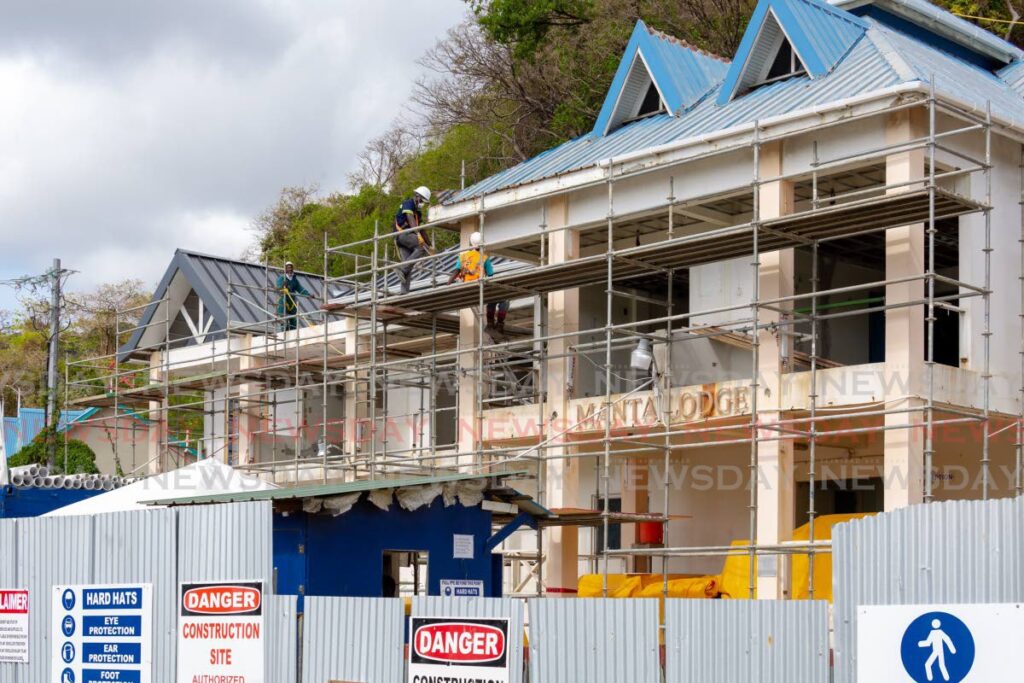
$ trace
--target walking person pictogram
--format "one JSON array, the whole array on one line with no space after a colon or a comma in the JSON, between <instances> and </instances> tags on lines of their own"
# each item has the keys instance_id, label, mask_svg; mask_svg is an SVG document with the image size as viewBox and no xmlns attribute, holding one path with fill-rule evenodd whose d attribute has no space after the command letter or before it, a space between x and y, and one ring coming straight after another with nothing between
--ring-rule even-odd
<instances>
[{"instance_id":1,"label":"walking person pictogram","mask_svg":"<svg viewBox=\"0 0 1024 683\"><path fill-rule=\"evenodd\" d=\"M931 623L932 629L927 638L918 642L918 647L925 648L931 647L932 652L925 663L925 673L928 681L932 681L934 677L934 666L937 662L944 681L950 681L950 676L946 664L945 657L946 648L952 656L956 654L956 648L949 636L941 628L941 619L933 619Z\"/></svg>"},{"instance_id":2,"label":"walking person pictogram","mask_svg":"<svg viewBox=\"0 0 1024 683\"><path fill-rule=\"evenodd\" d=\"M931 611L917 616L905 629L901 644L901 659L906 672L914 683L961 683L968 675L974 665L975 653L975 641L970 629L962 620L949 612Z\"/></svg>"}]
</instances>

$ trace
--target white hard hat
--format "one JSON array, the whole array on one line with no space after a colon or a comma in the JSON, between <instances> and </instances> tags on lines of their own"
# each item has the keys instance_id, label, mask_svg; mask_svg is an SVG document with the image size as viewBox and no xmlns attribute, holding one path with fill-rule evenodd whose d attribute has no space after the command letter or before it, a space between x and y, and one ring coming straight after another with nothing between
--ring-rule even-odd
<instances>
[{"instance_id":1,"label":"white hard hat","mask_svg":"<svg viewBox=\"0 0 1024 683\"><path fill-rule=\"evenodd\" d=\"M289 265L290 266L294 267L294 264L290 261L286 261L285 265L286 269Z\"/></svg>"},{"instance_id":2,"label":"white hard hat","mask_svg":"<svg viewBox=\"0 0 1024 683\"><path fill-rule=\"evenodd\" d=\"M414 190L414 193L422 197L424 200L429 201L431 197L431 191L425 186L420 186Z\"/></svg>"},{"instance_id":3,"label":"white hard hat","mask_svg":"<svg viewBox=\"0 0 1024 683\"><path fill-rule=\"evenodd\" d=\"M474 231L470 236L469 241L471 246L478 247L482 244L483 240L482 234L478 231Z\"/></svg>"}]
</instances>

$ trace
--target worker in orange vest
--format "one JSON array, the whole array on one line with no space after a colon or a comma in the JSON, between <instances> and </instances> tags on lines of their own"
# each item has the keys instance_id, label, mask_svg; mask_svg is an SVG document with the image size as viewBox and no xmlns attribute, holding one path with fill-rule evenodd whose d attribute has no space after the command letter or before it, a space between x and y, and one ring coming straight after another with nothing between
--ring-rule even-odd
<instances>
[{"instance_id":1,"label":"worker in orange vest","mask_svg":"<svg viewBox=\"0 0 1024 683\"><path fill-rule=\"evenodd\" d=\"M456 266L449 279L449 284L459 280L466 282L474 282L485 276L490 277L494 275L493 265L490 256L484 254L482 247L483 238L480 232L473 232L470 237L470 249L461 251L456 262ZM496 302L490 302L486 304L487 330L496 329L499 333L504 334L504 326L509 306L508 300Z\"/></svg>"}]
</instances>

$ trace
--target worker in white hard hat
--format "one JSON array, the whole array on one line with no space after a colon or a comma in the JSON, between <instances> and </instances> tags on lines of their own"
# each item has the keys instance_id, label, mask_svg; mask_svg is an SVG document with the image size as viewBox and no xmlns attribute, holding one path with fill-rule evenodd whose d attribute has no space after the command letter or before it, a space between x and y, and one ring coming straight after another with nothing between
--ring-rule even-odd
<instances>
[{"instance_id":1,"label":"worker in white hard hat","mask_svg":"<svg viewBox=\"0 0 1024 683\"><path fill-rule=\"evenodd\" d=\"M310 297L311 295L303 286L294 272L294 264L290 261L285 263L284 272L277 279L276 288L280 294L277 310L278 317L282 318L282 327L285 332L296 329L298 308L297 303L297 297L302 296Z\"/></svg>"},{"instance_id":2,"label":"worker in white hard hat","mask_svg":"<svg viewBox=\"0 0 1024 683\"><path fill-rule=\"evenodd\" d=\"M422 231L419 227L423 222L422 207L431 199L431 193L428 187L421 186L415 189L412 196L402 202L395 217L394 234L395 244L402 262L414 261L424 256L431 251ZM401 290L403 294L409 292L412 273L416 263L410 263L397 269L401 282Z\"/></svg>"},{"instance_id":3,"label":"worker in white hard hat","mask_svg":"<svg viewBox=\"0 0 1024 683\"><path fill-rule=\"evenodd\" d=\"M494 274L494 269L490 256L485 254L483 250L483 238L481 233L477 231L471 234L469 240L471 248L461 251L458 256L455 267L449 279L449 285L459 279L463 282L474 282L485 276L491 278ZM495 302L490 302L486 304L487 329L496 331L504 335L505 321L509 307L509 300Z\"/></svg>"}]
</instances>

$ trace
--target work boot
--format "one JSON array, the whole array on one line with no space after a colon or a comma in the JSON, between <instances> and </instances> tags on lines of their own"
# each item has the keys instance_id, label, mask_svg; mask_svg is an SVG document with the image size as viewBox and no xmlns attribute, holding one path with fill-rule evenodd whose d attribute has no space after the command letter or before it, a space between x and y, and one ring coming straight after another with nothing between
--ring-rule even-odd
<instances>
[{"instance_id":1,"label":"work boot","mask_svg":"<svg viewBox=\"0 0 1024 683\"><path fill-rule=\"evenodd\" d=\"M400 283L400 293L404 295L410 293L410 280L409 275L401 271L398 272Z\"/></svg>"},{"instance_id":2,"label":"work boot","mask_svg":"<svg viewBox=\"0 0 1024 683\"><path fill-rule=\"evenodd\" d=\"M499 314L496 325L497 330L500 334L505 335L505 316Z\"/></svg>"}]
</instances>

